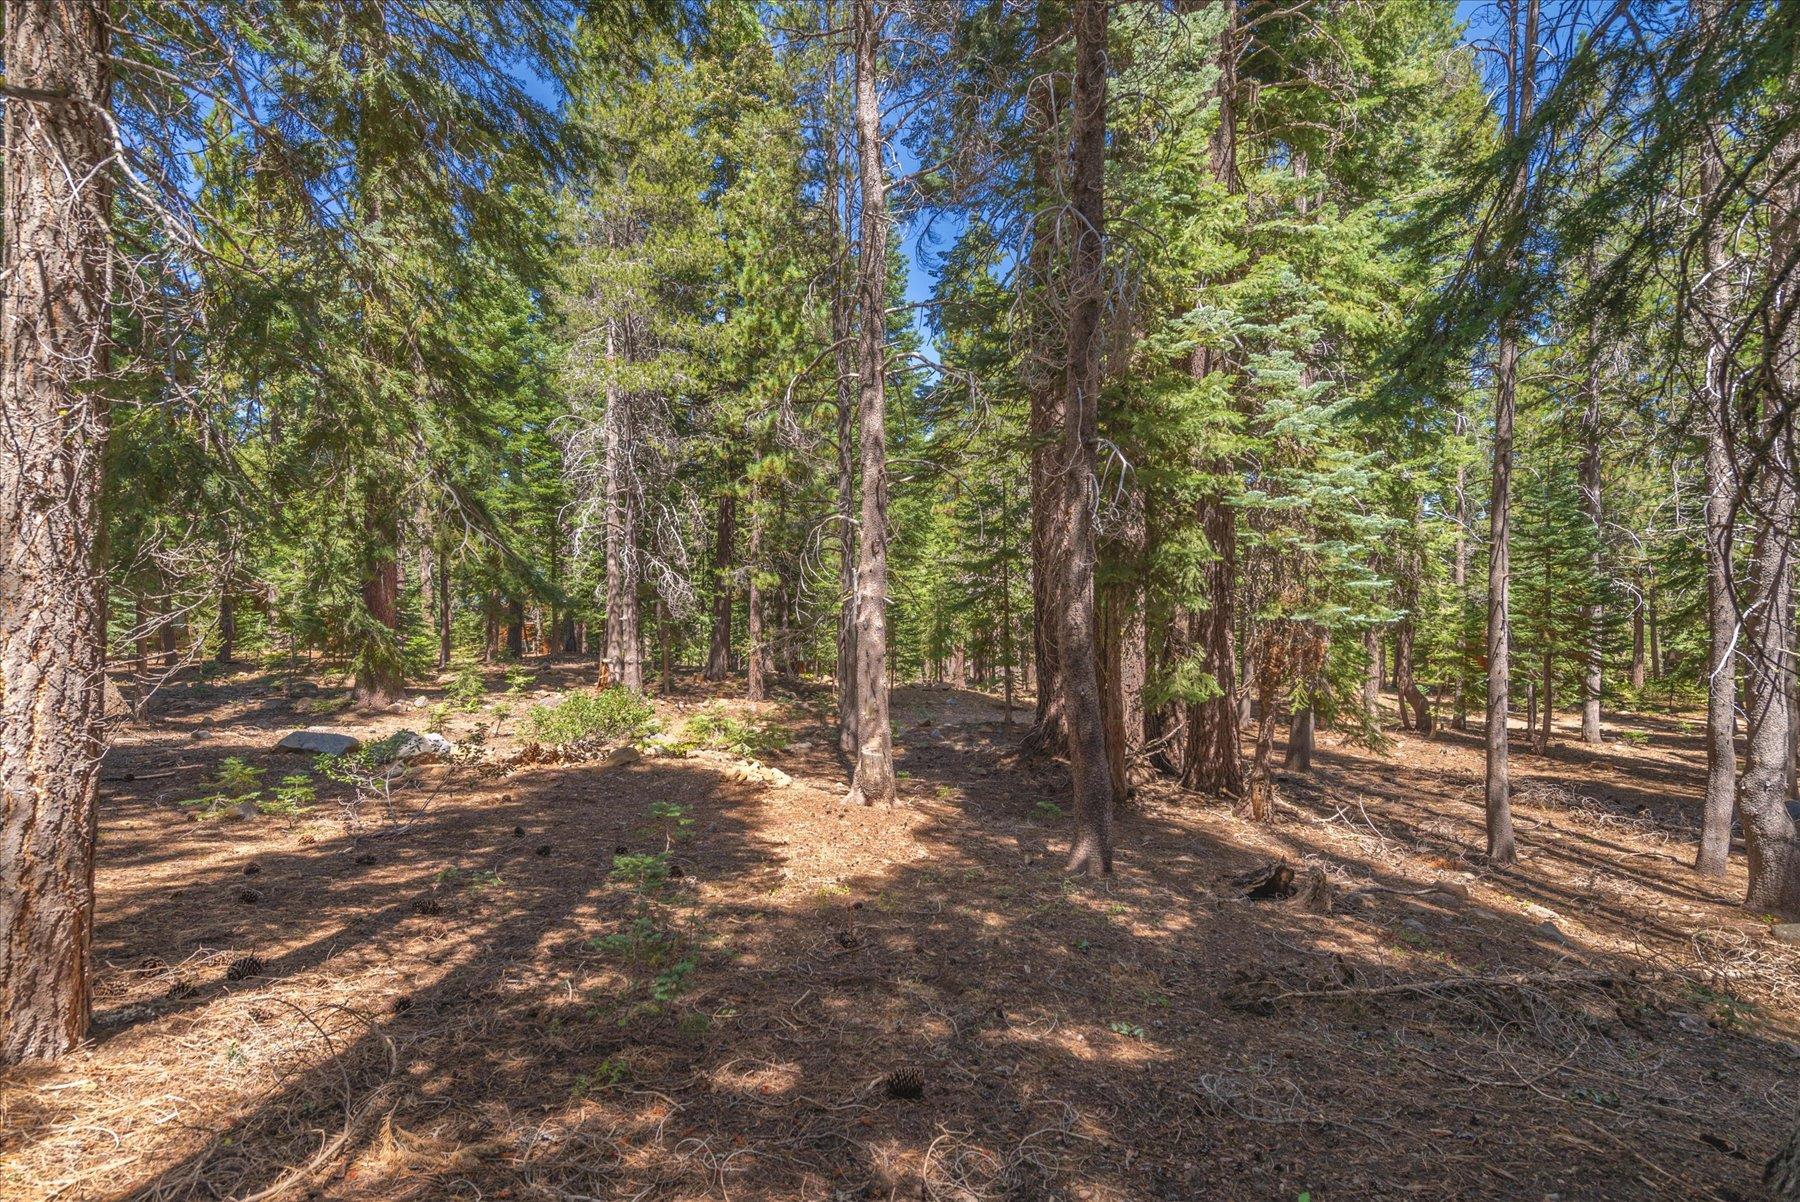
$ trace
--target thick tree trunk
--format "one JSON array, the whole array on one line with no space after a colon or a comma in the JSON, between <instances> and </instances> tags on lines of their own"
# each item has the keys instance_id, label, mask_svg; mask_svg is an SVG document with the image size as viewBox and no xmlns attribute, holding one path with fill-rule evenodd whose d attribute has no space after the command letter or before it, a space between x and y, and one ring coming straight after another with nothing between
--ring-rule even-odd
<instances>
[{"instance_id":1,"label":"thick tree trunk","mask_svg":"<svg viewBox=\"0 0 1800 1202\"><path fill-rule=\"evenodd\" d=\"M747 555L746 616L746 663L747 667L746 698L754 703L767 699L768 685L772 670L765 609L765 591L759 578L763 568L763 534L767 517L759 498L758 484L752 481L747 502L749 524Z\"/></svg>"},{"instance_id":2,"label":"thick tree trunk","mask_svg":"<svg viewBox=\"0 0 1800 1202\"><path fill-rule=\"evenodd\" d=\"M522 659L524 654L524 605L522 600L517 598L509 598L507 604L507 620L505 626L506 658L515 661Z\"/></svg>"},{"instance_id":3,"label":"thick tree trunk","mask_svg":"<svg viewBox=\"0 0 1800 1202\"><path fill-rule=\"evenodd\" d=\"M715 586L709 654L704 674L706 681L723 681L729 673L731 665L732 619L733 610L732 585L734 567L735 519L735 492L729 485L721 490L716 509L713 566Z\"/></svg>"},{"instance_id":4,"label":"thick tree trunk","mask_svg":"<svg viewBox=\"0 0 1800 1202\"><path fill-rule=\"evenodd\" d=\"M644 689L638 539L638 509L635 482L631 400L624 390L608 379L603 429L605 485L606 624L605 641L607 681L637 693ZM630 349L616 321L607 320L605 352L609 368L629 357Z\"/></svg>"},{"instance_id":5,"label":"thick tree trunk","mask_svg":"<svg viewBox=\"0 0 1800 1202\"><path fill-rule=\"evenodd\" d=\"M1708 688L1706 735L1707 777L1696 869L1705 875L1723 875L1728 861L1736 800L1736 673L1732 658L1738 619L1731 577L1735 486L1729 439L1734 386L1732 355L1725 332L1730 300L1721 229L1707 231L1703 244L1703 269L1709 286L1695 299L1706 338L1705 457L1704 461L1707 592ZM1700 168L1701 196L1709 197L1723 185L1723 165L1716 150L1703 146ZM1699 14L1702 20L1712 20L1717 6L1707 3Z\"/></svg>"},{"instance_id":6,"label":"thick tree trunk","mask_svg":"<svg viewBox=\"0 0 1800 1202\"><path fill-rule=\"evenodd\" d=\"M856 588L858 545L855 516L856 494L856 386L850 351L852 329L847 292L850 282L840 268L831 308L836 374L837 493L839 546L839 611L836 666L840 749L846 757L856 755L859 693L856 686ZM832 208L834 226L838 219L838 203L834 192ZM838 175L834 162L832 172L834 188Z\"/></svg>"},{"instance_id":7,"label":"thick tree trunk","mask_svg":"<svg viewBox=\"0 0 1800 1202\"><path fill-rule=\"evenodd\" d=\"M1027 754L1062 755L1067 748L1057 630L1060 613L1056 592L1062 568L1052 560L1057 483L1056 448L1066 421L1066 397L1058 373L1065 333L1052 299L1063 185L1060 167L1065 158L1057 90L1047 72L1034 81L1027 98L1028 124L1035 142L1032 154L1034 211L1028 274L1033 300L1027 311L1030 322L1023 373L1028 402L1031 584L1032 588L1030 676L1035 690L1034 717L1020 749ZM1048 30L1066 20L1059 4L1039 3L1039 24Z\"/></svg>"},{"instance_id":8,"label":"thick tree trunk","mask_svg":"<svg viewBox=\"0 0 1800 1202\"><path fill-rule=\"evenodd\" d=\"M220 664L230 664L234 662L237 633L236 610L236 599L230 590L230 585L225 585L220 594L218 622L219 641L214 660Z\"/></svg>"},{"instance_id":9,"label":"thick tree trunk","mask_svg":"<svg viewBox=\"0 0 1800 1202\"><path fill-rule=\"evenodd\" d=\"M874 0L856 0L855 109L861 203L860 248L858 258L858 414L861 481L861 501L855 597L856 689L857 732L850 800L869 804L891 804L896 796L889 708L887 518L888 495L885 398L888 217L876 70L882 31Z\"/></svg>"},{"instance_id":10,"label":"thick tree trunk","mask_svg":"<svg viewBox=\"0 0 1800 1202\"><path fill-rule=\"evenodd\" d=\"M6 0L5 11L4 243L0 250L0 429L0 715L0 1065L59 1056L85 1037L90 1015L88 969L93 917L94 794L104 715L105 593L99 502L108 430L106 392L97 385L106 372L111 270L109 140L101 114L109 106L109 33L107 0ZM67 99L27 99L29 92Z\"/></svg>"},{"instance_id":11,"label":"thick tree trunk","mask_svg":"<svg viewBox=\"0 0 1800 1202\"><path fill-rule=\"evenodd\" d=\"M361 636L357 654L353 701L358 708L385 709L401 699L404 692L404 671L399 632L399 513L388 488L383 482L365 488L365 539L361 598L371 625Z\"/></svg>"},{"instance_id":12,"label":"thick tree trunk","mask_svg":"<svg viewBox=\"0 0 1800 1202\"><path fill-rule=\"evenodd\" d=\"M1104 195L1107 106L1107 2L1092 0L1075 12L1074 144L1070 190L1072 251L1068 265L1067 366L1065 377L1065 426L1056 445L1054 560L1063 570L1056 589L1062 603L1056 634L1073 791L1075 832L1066 870L1071 873L1111 873L1112 865L1113 778L1109 765L1094 643L1095 555L1092 509L1094 500L1098 402L1102 378L1100 320L1104 297Z\"/></svg>"},{"instance_id":13,"label":"thick tree trunk","mask_svg":"<svg viewBox=\"0 0 1800 1202\"><path fill-rule=\"evenodd\" d=\"M1187 706L1182 786L1215 795L1240 796L1245 791L1240 741L1240 695L1236 652L1237 545L1236 512L1222 492L1208 490L1197 503L1197 522L1214 556L1203 569L1207 608L1191 618L1190 644L1201 656L1202 669L1217 683L1217 696ZM1225 7L1225 25L1218 42L1219 75L1214 87L1220 111L1209 151L1210 168L1216 182L1234 193L1242 188L1236 162L1237 66L1242 48L1234 3ZM1195 348L1189 368L1197 380L1227 367L1220 357L1205 348ZM1211 474L1222 477L1232 474L1232 464L1216 461L1206 466Z\"/></svg>"},{"instance_id":14,"label":"thick tree trunk","mask_svg":"<svg viewBox=\"0 0 1800 1202\"><path fill-rule=\"evenodd\" d=\"M1791 718L1794 642L1792 593L1795 499L1791 460L1778 433L1766 448L1767 459L1758 472L1755 509L1758 529L1749 568L1756 601L1746 612L1745 704L1747 733L1745 762L1737 799L1749 867L1748 906L1764 912L1800 914L1800 841L1787 807L1791 748Z\"/></svg>"},{"instance_id":15,"label":"thick tree trunk","mask_svg":"<svg viewBox=\"0 0 1800 1202\"><path fill-rule=\"evenodd\" d=\"M1419 604L1420 579L1422 568L1418 551L1408 548L1399 561L1399 575L1401 616L1395 626L1395 681L1398 705L1403 727L1428 737L1435 732L1435 719L1429 700L1417 685L1415 671L1416 612Z\"/></svg>"},{"instance_id":16,"label":"thick tree trunk","mask_svg":"<svg viewBox=\"0 0 1800 1202\"><path fill-rule=\"evenodd\" d=\"M1788 809L1794 752L1793 709L1795 689L1794 534L1797 509L1796 463L1792 448L1794 408L1800 404L1800 330L1791 322L1763 347L1758 420L1753 430L1746 471L1756 531L1750 566L1754 603L1746 610L1746 757L1737 797L1749 869L1747 904L1758 911L1800 916L1800 835ZM1774 169L1784 177L1770 203L1770 270L1793 263L1800 238L1800 133L1790 133L1775 158ZM1777 284L1777 304L1791 305L1799 280Z\"/></svg>"},{"instance_id":17,"label":"thick tree trunk","mask_svg":"<svg viewBox=\"0 0 1800 1202\"><path fill-rule=\"evenodd\" d=\"M1316 712L1313 706L1309 704L1296 709L1291 717L1289 738L1283 761L1284 766L1303 772L1310 772L1315 744Z\"/></svg>"}]
</instances>

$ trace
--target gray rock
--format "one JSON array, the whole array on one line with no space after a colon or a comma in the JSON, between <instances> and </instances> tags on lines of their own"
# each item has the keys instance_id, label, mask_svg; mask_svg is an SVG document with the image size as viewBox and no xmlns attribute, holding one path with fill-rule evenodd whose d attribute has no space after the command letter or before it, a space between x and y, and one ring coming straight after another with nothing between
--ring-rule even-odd
<instances>
[{"instance_id":1,"label":"gray rock","mask_svg":"<svg viewBox=\"0 0 1800 1202\"><path fill-rule=\"evenodd\" d=\"M1566 944L1568 941L1566 937L1554 923L1549 921L1545 921L1538 924L1534 929L1538 934L1559 944Z\"/></svg>"},{"instance_id":2,"label":"gray rock","mask_svg":"<svg viewBox=\"0 0 1800 1202\"><path fill-rule=\"evenodd\" d=\"M360 740L352 736L326 731L306 729L292 732L277 743L274 749L279 752L320 755L341 755L356 751L362 745Z\"/></svg>"},{"instance_id":3,"label":"gray rock","mask_svg":"<svg viewBox=\"0 0 1800 1202\"><path fill-rule=\"evenodd\" d=\"M1770 936L1780 942L1800 945L1800 923L1785 923L1776 925L1770 928Z\"/></svg>"},{"instance_id":4,"label":"gray rock","mask_svg":"<svg viewBox=\"0 0 1800 1202\"><path fill-rule=\"evenodd\" d=\"M235 817L245 820L252 819L258 816L259 811L257 804L254 800L245 800L236 805L232 811Z\"/></svg>"},{"instance_id":5,"label":"gray rock","mask_svg":"<svg viewBox=\"0 0 1800 1202\"><path fill-rule=\"evenodd\" d=\"M395 761L426 764L440 761L452 755L456 747L445 737L437 733L418 734L410 731L404 731L390 758Z\"/></svg>"}]
</instances>

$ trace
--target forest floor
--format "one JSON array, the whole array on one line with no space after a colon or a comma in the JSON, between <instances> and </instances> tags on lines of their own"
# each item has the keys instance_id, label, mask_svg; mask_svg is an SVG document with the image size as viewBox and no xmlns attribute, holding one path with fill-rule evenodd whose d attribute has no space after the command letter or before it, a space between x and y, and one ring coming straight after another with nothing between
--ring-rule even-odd
<instances>
[{"instance_id":1,"label":"forest floor","mask_svg":"<svg viewBox=\"0 0 1800 1202\"><path fill-rule=\"evenodd\" d=\"M8 1199L530 1199L913 1200L1758 1198L1761 1165L1793 1121L1800 1064L1800 953L1739 905L1745 879L1701 880L1688 869L1705 761L1697 718L1610 715L1604 748L1581 748L1565 728L1548 757L1514 751L1522 862L1506 872L1482 864L1480 734L1400 735L1379 755L1325 732L1310 776L1282 775L1279 822L1267 826L1163 783L1144 784L1119 817L1116 876L1069 881L1060 872L1068 825L1061 772L1018 765L994 700L973 691L903 687L894 699L902 806L848 809L824 691L760 706L793 745L763 759L791 781L714 757L648 756L630 765L544 764L497 772L527 705L585 681L590 668L534 664L537 686L510 698L496 670L486 710L448 719L453 741L485 731L487 762L434 768L350 824L328 789L307 813L201 819L191 805L232 755L265 770L264 787L309 762L270 750L286 731L309 726L372 737L425 723L421 708L359 717L326 682L216 673L164 687L102 768L95 1038L65 1061L0 1077L0 1195ZM1296 898L1252 900L1242 879L1281 859L1298 870ZM691 681L656 704L672 726L707 699ZM889 1096L893 1073L918 1071L922 1097ZM669 879L630 878L668 844Z\"/></svg>"}]
</instances>

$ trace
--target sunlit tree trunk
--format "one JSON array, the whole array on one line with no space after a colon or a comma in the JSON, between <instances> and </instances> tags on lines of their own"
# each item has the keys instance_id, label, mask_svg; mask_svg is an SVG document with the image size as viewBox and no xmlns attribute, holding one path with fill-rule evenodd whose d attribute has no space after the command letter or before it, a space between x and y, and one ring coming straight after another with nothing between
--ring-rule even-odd
<instances>
[{"instance_id":1,"label":"sunlit tree trunk","mask_svg":"<svg viewBox=\"0 0 1800 1202\"><path fill-rule=\"evenodd\" d=\"M603 432L605 484L606 626L606 674L609 682L639 693L644 688L640 588L641 569L638 553L638 515L630 396L608 376ZM628 355L628 348L616 321L608 319L605 350L609 370Z\"/></svg>"},{"instance_id":2,"label":"sunlit tree trunk","mask_svg":"<svg viewBox=\"0 0 1800 1202\"><path fill-rule=\"evenodd\" d=\"M0 255L0 507L0 1064L60 1056L85 1037L90 1015L88 970L93 918L94 796L104 708L104 578L99 507L109 419L102 379L107 368L111 271L109 137L102 115L109 102L110 32L106 0L7 0L5 5L4 232Z\"/></svg>"},{"instance_id":3,"label":"sunlit tree trunk","mask_svg":"<svg viewBox=\"0 0 1800 1202\"><path fill-rule=\"evenodd\" d=\"M1027 272L1031 292L1023 374L1029 404L1028 429L1030 443L1031 673L1035 695L1033 723L1022 742L1022 749L1030 754L1061 755L1067 744L1057 633L1059 566L1053 563L1057 438L1065 423L1065 395L1057 372L1065 330L1060 327L1054 296L1055 255L1066 145L1062 135L1061 97L1047 65L1031 85L1027 98L1027 124L1034 139L1032 157L1034 214ZM1066 5L1060 0L1039 0L1038 28L1047 31L1066 27Z\"/></svg>"},{"instance_id":4,"label":"sunlit tree trunk","mask_svg":"<svg viewBox=\"0 0 1800 1202\"><path fill-rule=\"evenodd\" d=\"M1750 429L1744 469L1756 533L1749 565L1753 595L1745 613L1746 663L1745 675L1746 755L1737 797L1749 869L1747 904L1758 911L1800 915L1800 836L1787 807L1794 752L1791 708L1794 700L1795 643L1793 594L1797 464L1793 453L1794 411L1800 404L1800 330L1789 320L1764 344L1757 382L1759 414ZM1774 158L1771 175L1781 181L1770 191L1770 273L1784 272L1800 250L1800 133L1789 133ZM1777 280L1774 310L1790 312L1800 281Z\"/></svg>"},{"instance_id":5,"label":"sunlit tree trunk","mask_svg":"<svg viewBox=\"0 0 1800 1202\"><path fill-rule=\"evenodd\" d=\"M1733 649L1738 633L1738 615L1733 593L1732 566L1735 483L1729 441L1729 426L1734 387L1732 357L1725 330L1730 302L1723 231L1715 225L1704 233L1702 261L1706 284L1695 299L1699 327L1705 332L1704 462L1708 656L1707 660L1706 785L1696 869L1705 875L1725 874L1737 797L1736 712L1737 691ZM1709 137L1701 152L1699 188L1702 198L1714 195L1723 184L1723 164ZM1700 20L1716 20L1718 0L1698 0L1696 13Z\"/></svg>"},{"instance_id":6,"label":"sunlit tree trunk","mask_svg":"<svg viewBox=\"0 0 1800 1202\"><path fill-rule=\"evenodd\" d=\"M1509 311L1501 315L1496 363L1492 460L1487 630L1488 680L1485 732L1486 753L1485 792L1487 855L1494 864L1512 864L1518 859L1510 806L1509 739L1507 720L1510 703L1510 636L1509 621L1511 480L1519 361L1519 314ZM1506 130L1516 137L1528 124L1534 103L1539 0L1515 0L1509 30ZM1510 204L1522 204L1526 189L1525 166L1520 167L1512 188Z\"/></svg>"},{"instance_id":7,"label":"sunlit tree trunk","mask_svg":"<svg viewBox=\"0 0 1800 1202\"><path fill-rule=\"evenodd\" d=\"M1580 473L1580 487L1587 518L1593 527L1594 542L1591 554L1591 570L1594 581L1602 579L1605 567L1604 544L1605 529L1602 490L1600 380L1598 362L1589 362L1587 385L1587 404L1582 423L1583 456ZM1586 617L1588 642L1583 677L1582 741L1596 746L1602 742L1601 719L1601 701L1605 629L1605 616L1603 603L1597 598L1588 605Z\"/></svg>"},{"instance_id":8,"label":"sunlit tree trunk","mask_svg":"<svg viewBox=\"0 0 1800 1202\"><path fill-rule=\"evenodd\" d=\"M1054 558L1063 571L1057 590L1062 603L1057 631L1076 830L1066 871L1110 874L1112 867L1113 778L1108 759L1094 643L1095 549L1092 521L1099 393L1102 380L1100 321L1104 297L1104 197L1107 106L1107 2L1090 0L1078 6L1074 20L1075 52L1073 164L1070 191L1073 224L1069 267L1065 425L1056 447L1056 518Z\"/></svg>"},{"instance_id":9,"label":"sunlit tree trunk","mask_svg":"<svg viewBox=\"0 0 1800 1202\"><path fill-rule=\"evenodd\" d=\"M857 733L850 799L868 804L891 804L896 796L889 710L887 516L888 497L885 390L888 215L876 70L883 28L873 0L857 0L855 26L855 111L861 204L860 246L858 260L858 367L861 502L855 598Z\"/></svg>"}]
</instances>

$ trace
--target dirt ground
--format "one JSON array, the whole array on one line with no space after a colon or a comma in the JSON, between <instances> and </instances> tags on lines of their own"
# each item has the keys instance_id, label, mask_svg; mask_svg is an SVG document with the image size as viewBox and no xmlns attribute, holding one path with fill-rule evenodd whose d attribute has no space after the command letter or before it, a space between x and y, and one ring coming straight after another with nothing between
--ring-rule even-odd
<instances>
[{"instance_id":1,"label":"dirt ground","mask_svg":"<svg viewBox=\"0 0 1800 1202\"><path fill-rule=\"evenodd\" d=\"M305 726L371 736L425 724L424 708L365 718L336 707L338 690L247 673L170 685L121 736L102 773L95 1038L64 1062L0 1077L0 1195L8 1199L1028 1200L1760 1198L1760 1167L1795 1117L1800 949L1773 940L1767 918L1741 909L1742 865L1718 882L1689 871L1704 760L1696 718L1609 716L1607 746L1514 754L1522 863L1508 872L1481 864L1480 733L1397 738L1379 755L1324 732L1314 773L1282 776L1279 822L1269 827L1163 783L1143 784L1120 816L1115 878L1064 880L1065 784L1057 769L1020 767L996 703L977 692L912 687L894 696L902 807L849 809L824 692L763 705L794 743L764 760L793 780L739 770L729 755L492 769L515 743L525 707L584 680L586 668L531 665L537 683L514 697L494 672L488 710L451 716L444 733L461 744L484 732L489 763L433 768L351 823L329 788L305 813L200 819L190 805L231 755L265 770L265 787L309 762L270 751L282 733ZM1280 859L1296 869L1297 897L1256 901L1245 881ZM706 699L691 681L657 704L671 727ZM668 846L668 879L630 873Z\"/></svg>"}]
</instances>

